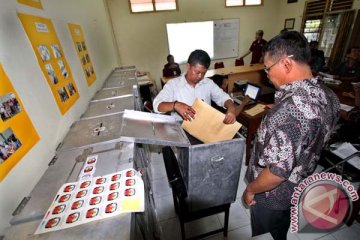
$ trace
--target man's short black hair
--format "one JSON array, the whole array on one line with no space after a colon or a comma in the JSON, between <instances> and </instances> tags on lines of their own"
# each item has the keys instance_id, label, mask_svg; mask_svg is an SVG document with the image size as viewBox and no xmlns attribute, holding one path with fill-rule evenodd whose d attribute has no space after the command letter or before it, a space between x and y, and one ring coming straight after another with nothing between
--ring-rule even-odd
<instances>
[{"instance_id":1,"label":"man's short black hair","mask_svg":"<svg viewBox=\"0 0 360 240\"><path fill-rule=\"evenodd\" d=\"M283 32L273 38L268 42L264 48L264 54L268 54L270 58L277 60L283 57L292 55L292 59L300 63L308 64L311 57L311 51L306 38L305 39L304 35L296 31L286 31L288 32Z\"/></svg>"},{"instance_id":2,"label":"man's short black hair","mask_svg":"<svg viewBox=\"0 0 360 240\"><path fill-rule=\"evenodd\" d=\"M207 69L209 68L211 60L208 54L208 53L203 50L196 49L198 50L193 51L190 55L187 62L188 63L192 66L194 66L197 64L199 64L203 66Z\"/></svg>"},{"instance_id":3,"label":"man's short black hair","mask_svg":"<svg viewBox=\"0 0 360 240\"><path fill-rule=\"evenodd\" d=\"M168 63L171 57L173 58L173 55L169 54L167 57L167 58Z\"/></svg>"}]
</instances>

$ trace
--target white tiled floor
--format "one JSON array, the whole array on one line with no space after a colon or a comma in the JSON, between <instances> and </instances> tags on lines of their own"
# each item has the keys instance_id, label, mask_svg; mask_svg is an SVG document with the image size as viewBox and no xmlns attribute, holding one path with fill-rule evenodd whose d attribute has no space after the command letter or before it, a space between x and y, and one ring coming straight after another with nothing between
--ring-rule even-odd
<instances>
[{"instance_id":1,"label":"white tiled floor","mask_svg":"<svg viewBox=\"0 0 360 240\"><path fill-rule=\"evenodd\" d=\"M153 180L152 184L155 198L155 202L157 214L161 229L163 240L181 240L181 234L180 227L173 205L173 200L170 188L168 184L162 156L157 150L152 153L152 160L151 165ZM241 196L246 185L243 179L246 168L244 164L241 171L237 197L236 201L231 205L229 221L229 229L227 238L223 237L222 233L217 234L206 238L208 240L220 240L224 239L231 240L247 239L266 240L272 240L271 234L266 234L251 238L250 214L249 210L244 207L241 201ZM355 223L350 227L344 226L336 231L331 233L313 233L309 234L301 233L288 233L288 240L311 240L315 239L328 240L352 240L359 239L360 233L360 223ZM189 223L185 224L186 237L193 236L222 227L224 222L224 214L218 214Z\"/></svg>"}]
</instances>

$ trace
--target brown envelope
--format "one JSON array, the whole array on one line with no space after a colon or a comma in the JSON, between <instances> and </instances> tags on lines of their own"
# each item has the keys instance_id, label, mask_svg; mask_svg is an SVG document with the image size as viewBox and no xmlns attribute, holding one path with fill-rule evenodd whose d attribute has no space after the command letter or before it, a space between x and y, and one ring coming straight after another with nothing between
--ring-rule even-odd
<instances>
[{"instance_id":1,"label":"brown envelope","mask_svg":"<svg viewBox=\"0 0 360 240\"><path fill-rule=\"evenodd\" d=\"M198 98L197 98L192 106L196 112L195 118L191 121L183 121L181 127L193 136L205 143L218 142L218 141L231 140L242 125L236 121L234 124L224 124L223 121L226 115L212 107Z\"/></svg>"}]
</instances>

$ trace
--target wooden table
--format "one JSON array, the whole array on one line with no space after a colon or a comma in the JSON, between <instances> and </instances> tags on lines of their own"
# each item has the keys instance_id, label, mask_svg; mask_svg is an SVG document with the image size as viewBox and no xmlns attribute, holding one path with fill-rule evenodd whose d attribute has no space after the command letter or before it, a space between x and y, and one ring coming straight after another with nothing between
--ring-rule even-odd
<instances>
[{"instance_id":1,"label":"wooden table","mask_svg":"<svg viewBox=\"0 0 360 240\"><path fill-rule=\"evenodd\" d=\"M328 84L325 85L332 89L339 99L340 103L345 104L351 106L355 106L355 99L343 95L343 92L353 92L353 89L350 83L341 83L340 85ZM348 120L348 112L341 110L340 113L341 118L345 120Z\"/></svg>"},{"instance_id":2,"label":"wooden table","mask_svg":"<svg viewBox=\"0 0 360 240\"><path fill-rule=\"evenodd\" d=\"M160 78L162 87L170 80L171 80L178 77L178 76L174 77L162 77Z\"/></svg>"},{"instance_id":3,"label":"wooden table","mask_svg":"<svg viewBox=\"0 0 360 240\"><path fill-rule=\"evenodd\" d=\"M216 75L227 76L228 80L228 93L233 92L234 84L235 80L247 80L253 83L260 84L265 74L263 70L265 65L261 64L253 64L255 65L242 66L238 66L222 68L210 70L208 70L205 76L210 77Z\"/></svg>"},{"instance_id":4,"label":"wooden table","mask_svg":"<svg viewBox=\"0 0 360 240\"><path fill-rule=\"evenodd\" d=\"M256 105L249 105L251 106L246 106L242 112L238 115L237 120L239 122L244 125L247 129L246 144L246 165L248 165L250 159L252 146L252 140L255 135L264 115L266 114L269 109L265 107L264 111L254 116L251 116L245 112L246 110L250 109Z\"/></svg>"}]
</instances>

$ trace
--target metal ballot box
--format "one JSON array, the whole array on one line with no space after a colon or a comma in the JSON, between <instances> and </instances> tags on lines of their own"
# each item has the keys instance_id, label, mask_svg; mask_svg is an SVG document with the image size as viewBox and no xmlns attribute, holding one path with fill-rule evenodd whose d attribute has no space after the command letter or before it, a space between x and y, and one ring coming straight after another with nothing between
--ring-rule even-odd
<instances>
[{"instance_id":1,"label":"metal ballot box","mask_svg":"<svg viewBox=\"0 0 360 240\"><path fill-rule=\"evenodd\" d=\"M87 111L80 117L82 118L88 118L104 116L112 115L117 113L121 113L126 109L133 109L134 107L134 97L131 95L127 97L111 99L99 101L92 101L89 103Z\"/></svg>"},{"instance_id":2,"label":"metal ballot box","mask_svg":"<svg viewBox=\"0 0 360 240\"><path fill-rule=\"evenodd\" d=\"M137 80L135 75L136 71L129 71L131 72L126 72L114 73L108 78L103 87L104 89L109 88L125 88L129 86L137 85Z\"/></svg>"},{"instance_id":3,"label":"metal ballot box","mask_svg":"<svg viewBox=\"0 0 360 240\"><path fill-rule=\"evenodd\" d=\"M123 98L133 96L133 88L113 88L111 89L102 89L97 92L91 101L92 102L98 101L115 99L119 98Z\"/></svg>"},{"instance_id":4,"label":"metal ballot box","mask_svg":"<svg viewBox=\"0 0 360 240\"><path fill-rule=\"evenodd\" d=\"M137 143L153 144L167 146L172 146L177 154L177 158L182 175L186 186L187 194L186 200L191 211L230 203L235 201L237 192L245 144L245 140L238 132L232 140L206 144L202 143L184 132L180 125L175 119L170 116L132 111L125 110L123 117L123 125L121 131L122 140Z\"/></svg>"},{"instance_id":5,"label":"metal ballot box","mask_svg":"<svg viewBox=\"0 0 360 240\"><path fill-rule=\"evenodd\" d=\"M49 167L29 196L25 198L14 214L10 227L5 230L5 239L111 239L122 239L126 240L139 239L152 239L160 235L156 217L155 206L151 192L149 169L145 169L143 176L145 191L145 212L139 213L124 213L119 216L101 221L97 221L57 231L37 235L33 235L54 198L58 190L64 183L76 181L87 157L91 155L99 155L94 176L104 175L125 169L134 167L138 169L150 166L150 160L146 151L137 151L132 143L121 141L121 129L124 109L129 108L141 109L141 98L135 76L136 68L132 67L116 68L104 85L118 83L118 87L98 91L82 118L73 124L58 150L53 160L49 163Z\"/></svg>"},{"instance_id":6,"label":"metal ballot box","mask_svg":"<svg viewBox=\"0 0 360 240\"><path fill-rule=\"evenodd\" d=\"M118 143L114 144L100 145L85 149L77 149L70 151L60 153L50 162L49 167L27 198L27 202L23 204L22 209L19 208L10 222L11 226L5 230L5 239L60 239L119 239L130 240L135 235L133 223L134 219L131 213L122 214L116 217L107 219L104 221L97 221L70 228L38 235L33 235L37 228L59 189L64 183L77 181L78 176L88 156L97 155L98 159L96 165L96 170L93 176L99 176L133 167L133 158L134 144L130 143Z\"/></svg>"},{"instance_id":7,"label":"metal ballot box","mask_svg":"<svg viewBox=\"0 0 360 240\"><path fill-rule=\"evenodd\" d=\"M74 149L79 148L83 148L91 146L98 144L104 144L109 143L116 142L120 141L120 133L122 122L122 112L114 115L91 118L82 119L78 121L73 124L61 145L59 149L60 152Z\"/></svg>"}]
</instances>

